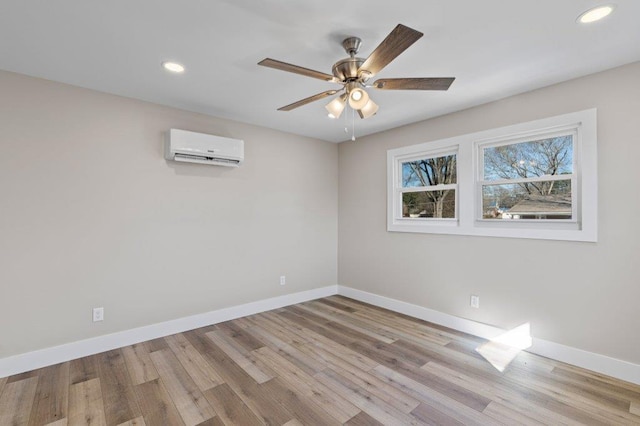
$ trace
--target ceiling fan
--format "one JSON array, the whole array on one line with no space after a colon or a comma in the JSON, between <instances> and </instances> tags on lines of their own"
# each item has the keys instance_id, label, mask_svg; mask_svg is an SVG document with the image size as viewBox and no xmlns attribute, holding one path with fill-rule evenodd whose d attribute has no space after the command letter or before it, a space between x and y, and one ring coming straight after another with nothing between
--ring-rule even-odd
<instances>
[{"instance_id":1,"label":"ceiling fan","mask_svg":"<svg viewBox=\"0 0 640 426\"><path fill-rule=\"evenodd\" d=\"M456 78L401 78L379 79L375 81L371 85L367 85L368 80L380 71L421 37L422 33L399 23L371 54L365 59L355 57L361 45L361 39L357 37L348 37L343 41L342 45L349 57L336 62L332 68L332 75L269 58L260 61L258 65L298 74L343 85L342 89L325 91L282 107L277 110L284 111L289 111L315 101L340 93L341 94L324 107L329 111L329 117L337 118L341 115L347 104L358 113L361 119L369 118L378 111L379 106L372 100L364 89L369 87L381 90L447 90Z\"/></svg>"}]
</instances>

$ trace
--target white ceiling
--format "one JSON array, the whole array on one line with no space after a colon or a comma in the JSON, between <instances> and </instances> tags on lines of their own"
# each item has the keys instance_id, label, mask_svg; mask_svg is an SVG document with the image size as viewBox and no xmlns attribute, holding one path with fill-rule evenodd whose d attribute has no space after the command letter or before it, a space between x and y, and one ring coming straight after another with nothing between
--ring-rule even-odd
<instances>
[{"instance_id":1,"label":"white ceiling","mask_svg":"<svg viewBox=\"0 0 640 426\"><path fill-rule=\"evenodd\" d=\"M3 0L0 9L0 69L245 122L336 142L345 140L344 120L329 120L323 107L329 100L319 101L286 113L277 108L339 85L255 65L259 60L269 57L331 74L331 64L347 56L339 43L344 37L355 35L364 40L359 56L366 57L399 22L422 32L424 36L376 76L380 78L411 77L457 77L448 92L392 91L370 91L371 97L381 106L376 116L366 120L356 119L356 135L364 135L411 123L595 72L640 60L640 0L615 0L618 9L606 19L588 26L575 23L578 14L603 1L583 0L439 0L369 1L219 0L54 0ZM159 66L165 60L178 60L188 68L183 75L170 75Z\"/></svg>"}]
</instances>

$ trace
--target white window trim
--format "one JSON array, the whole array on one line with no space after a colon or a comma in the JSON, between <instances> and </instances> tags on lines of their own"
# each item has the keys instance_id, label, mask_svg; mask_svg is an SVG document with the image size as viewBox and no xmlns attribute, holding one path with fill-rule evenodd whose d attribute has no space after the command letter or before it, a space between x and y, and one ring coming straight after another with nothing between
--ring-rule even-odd
<instances>
[{"instance_id":1,"label":"white window trim","mask_svg":"<svg viewBox=\"0 0 640 426\"><path fill-rule=\"evenodd\" d=\"M597 115L596 108L577 112L470 134L389 150L387 154L387 231L538 239L597 242L597 126ZM542 134L573 130L577 133L574 142L574 168L572 182L575 186L574 219L547 221L525 220L482 220L478 214L481 203L478 187L481 181L478 158L482 146L506 143ZM428 219L402 218L401 209L397 196L401 183L400 163L409 159L435 155L455 152L457 156L457 180L456 203L457 219Z\"/></svg>"}]
</instances>

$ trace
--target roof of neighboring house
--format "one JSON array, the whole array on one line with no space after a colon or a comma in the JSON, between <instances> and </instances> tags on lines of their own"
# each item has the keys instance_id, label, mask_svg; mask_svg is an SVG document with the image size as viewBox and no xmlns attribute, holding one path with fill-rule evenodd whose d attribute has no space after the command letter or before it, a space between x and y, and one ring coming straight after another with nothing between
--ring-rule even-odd
<instances>
[{"instance_id":1,"label":"roof of neighboring house","mask_svg":"<svg viewBox=\"0 0 640 426\"><path fill-rule=\"evenodd\" d=\"M572 211L571 196L570 195L549 195L545 196L535 195L530 195L529 198L523 200L517 203L506 212L510 214L562 214L571 215Z\"/></svg>"}]
</instances>

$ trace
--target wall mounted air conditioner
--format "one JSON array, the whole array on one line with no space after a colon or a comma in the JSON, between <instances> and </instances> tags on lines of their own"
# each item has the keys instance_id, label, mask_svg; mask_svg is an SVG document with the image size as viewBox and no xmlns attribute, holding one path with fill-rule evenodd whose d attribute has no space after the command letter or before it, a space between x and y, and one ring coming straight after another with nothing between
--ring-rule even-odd
<instances>
[{"instance_id":1,"label":"wall mounted air conditioner","mask_svg":"<svg viewBox=\"0 0 640 426\"><path fill-rule=\"evenodd\" d=\"M165 158L176 161L225 166L238 167L244 160L244 141L223 137L176 129L170 129L166 134Z\"/></svg>"}]
</instances>

